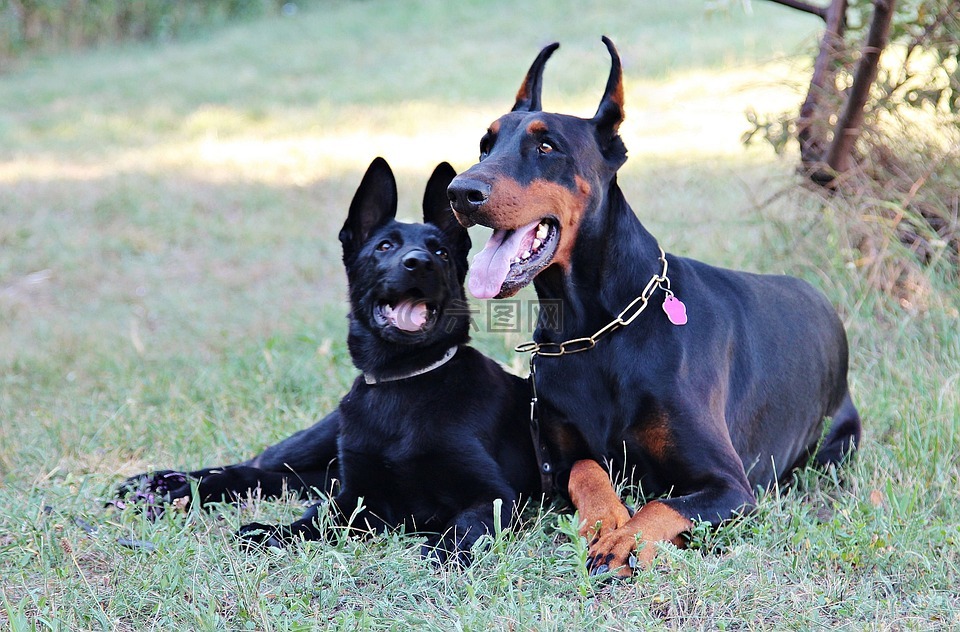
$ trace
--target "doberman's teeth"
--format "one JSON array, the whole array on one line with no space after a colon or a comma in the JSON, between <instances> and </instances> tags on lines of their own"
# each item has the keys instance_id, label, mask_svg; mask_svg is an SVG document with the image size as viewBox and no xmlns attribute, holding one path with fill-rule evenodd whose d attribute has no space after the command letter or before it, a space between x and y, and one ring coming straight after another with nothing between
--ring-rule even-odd
<instances>
[{"instance_id":1,"label":"doberman's teeth","mask_svg":"<svg viewBox=\"0 0 960 632\"><path fill-rule=\"evenodd\" d=\"M548 236L549 230L548 224L544 222L539 224L536 236L538 238L542 241Z\"/></svg>"},{"instance_id":2,"label":"doberman's teeth","mask_svg":"<svg viewBox=\"0 0 960 632\"><path fill-rule=\"evenodd\" d=\"M531 250L527 250L521 255L521 259L524 260L529 259L532 254Z\"/></svg>"},{"instance_id":3,"label":"doberman's teeth","mask_svg":"<svg viewBox=\"0 0 960 632\"><path fill-rule=\"evenodd\" d=\"M539 249L542 244L543 243L541 239L537 238L535 238L532 243L532 250L536 250Z\"/></svg>"}]
</instances>

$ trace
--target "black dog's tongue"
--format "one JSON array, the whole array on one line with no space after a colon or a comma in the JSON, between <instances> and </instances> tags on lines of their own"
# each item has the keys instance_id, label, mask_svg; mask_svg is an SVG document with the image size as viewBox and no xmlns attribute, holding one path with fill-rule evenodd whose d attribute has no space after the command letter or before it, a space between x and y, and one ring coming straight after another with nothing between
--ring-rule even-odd
<instances>
[{"instance_id":1,"label":"black dog's tongue","mask_svg":"<svg viewBox=\"0 0 960 632\"><path fill-rule=\"evenodd\" d=\"M421 300L413 299L405 299L394 305L388 304L384 306L383 313L391 325L398 329L408 332L416 332L422 329L428 318L429 314L429 309L426 303Z\"/></svg>"}]
</instances>

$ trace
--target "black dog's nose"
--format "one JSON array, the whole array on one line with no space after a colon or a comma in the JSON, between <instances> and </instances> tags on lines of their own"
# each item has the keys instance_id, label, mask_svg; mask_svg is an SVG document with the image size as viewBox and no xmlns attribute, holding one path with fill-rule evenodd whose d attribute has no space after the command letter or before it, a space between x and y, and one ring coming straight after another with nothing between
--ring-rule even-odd
<instances>
[{"instance_id":1,"label":"black dog's nose","mask_svg":"<svg viewBox=\"0 0 960 632\"><path fill-rule=\"evenodd\" d=\"M491 193L491 187L488 183L474 179L457 177L452 181L447 190L448 197L454 210L463 214L470 214L485 204Z\"/></svg>"},{"instance_id":2,"label":"black dog's nose","mask_svg":"<svg viewBox=\"0 0 960 632\"><path fill-rule=\"evenodd\" d=\"M411 272L432 270L433 264L429 254L425 250L413 250L405 254L402 260L402 265Z\"/></svg>"}]
</instances>

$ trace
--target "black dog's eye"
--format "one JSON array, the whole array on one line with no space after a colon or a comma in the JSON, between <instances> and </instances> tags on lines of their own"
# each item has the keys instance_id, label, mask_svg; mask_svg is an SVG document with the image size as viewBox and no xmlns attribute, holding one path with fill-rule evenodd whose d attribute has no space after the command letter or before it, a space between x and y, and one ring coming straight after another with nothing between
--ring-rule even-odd
<instances>
[{"instance_id":1,"label":"black dog's eye","mask_svg":"<svg viewBox=\"0 0 960 632\"><path fill-rule=\"evenodd\" d=\"M551 152L555 149L551 143L544 141L538 143L537 150L540 154L546 154Z\"/></svg>"},{"instance_id":2,"label":"black dog's eye","mask_svg":"<svg viewBox=\"0 0 960 632\"><path fill-rule=\"evenodd\" d=\"M449 253L448 253L447 249L441 247L436 250L434 254L440 258L444 261L448 261L449 257Z\"/></svg>"},{"instance_id":3,"label":"black dog's eye","mask_svg":"<svg viewBox=\"0 0 960 632\"><path fill-rule=\"evenodd\" d=\"M393 248L393 244L388 240L384 240L377 245L376 248L377 251L384 252L388 251Z\"/></svg>"}]
</instances>

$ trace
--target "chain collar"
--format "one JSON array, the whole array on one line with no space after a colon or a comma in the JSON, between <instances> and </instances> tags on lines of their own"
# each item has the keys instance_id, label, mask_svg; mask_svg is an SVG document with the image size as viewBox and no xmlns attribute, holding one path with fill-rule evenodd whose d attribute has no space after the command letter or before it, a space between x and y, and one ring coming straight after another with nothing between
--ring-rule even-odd
<instances>
[{"instance_id":1,"label":"chain collar","mask_svg":"<svg viewBox=\"0 0 960 632\"><path fill-rule=\"evenodd\" d=\"M541 491L544 496L550 496L554 488L553 470L548 447L541 437L539 421L538 400L536 381L536 368L534 360L536 353L530 355L530 373L528 379L532 393L530 404L530 422L529 426L541 483Z\"/></svg>"},{"instance_id":2,"label":"chain collar","mask_svg":"<svg viewBox=\"0 0 960 632\"><path fill-rule=\"evenodd\" d=\"M670 281L667 275L668 265L663 248L659 247L660 255L659 259L662 264L662 270L660 274L653 275L639 296L629 303L618 315L615 319L600 329L591 336L571 339L558 343L529 341L516 346L515 351L520 353L529 352L532 356L541 355L547 357L555 357L585 351L593 348L599 339L620 328L630 325L647 307L651 297L657 289L663 289L668 298L673 296L670 286Z\"/></svg>"},{"instance_id":3,"label":"chain collar","mask_svg":"<svg viewBox=\"0 0 960 632\"><path fill-rule=\"evenodd\" d=\"M674 297L667 274L668 265L664 251L661 246L659 259L662 264L661 273L652 276L641 293L622 310L615 319L600 329L591 336L572 339L559 343L540 343L533 341L523 343L515 347L515 352L530 352L529 364L530 368L529 381L532 394L530 405L530 431L541 480L541 487L543 495L550 495L554 487L553 468L547 444L541 438L539 418L535 360L537 356L556 357L585 351L593 348L602 337L618 329L629 325L646 309L653 294L659 289L663 289L667 299Z\"/></svg>"}]
</instances>

